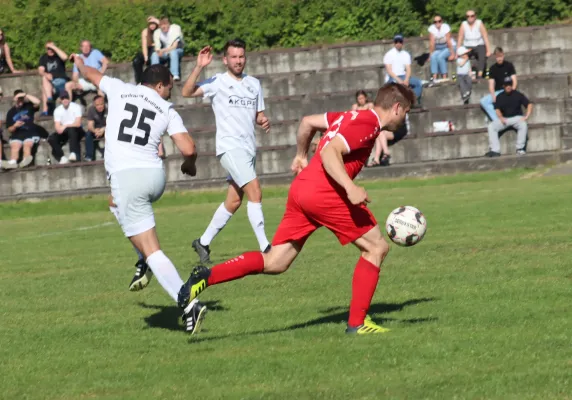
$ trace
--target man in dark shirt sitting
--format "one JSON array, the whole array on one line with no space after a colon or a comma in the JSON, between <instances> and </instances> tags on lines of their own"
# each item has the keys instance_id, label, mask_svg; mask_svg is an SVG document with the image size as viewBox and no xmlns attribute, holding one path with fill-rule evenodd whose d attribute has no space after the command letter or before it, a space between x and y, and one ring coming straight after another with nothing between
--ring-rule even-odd
<instances>
[{"instance_id":1,"label":"man in dark shirt sitting","mask_svg":"<svg viewBox=\"0 0 572 400\"><path fill-rule=\"evenodd\" d=\"M489 143L490 151L484 155L491 157L495 157L500 156L500 151L499 132L509 128L513 128L517 130L517 140L516 147L518 156L526 154L524 148L526 143L528 127L527 121L532 111L533 105L528 98L518 91L513 89L513 81L511 77L507 76L504 81L504 92L498 95L494 104L497 119L491 122L488 126ZM526 115L523 116L523 107L526 107Z\"/></svg>"},{"instance_id":2,"label":"man in dark shirt sitting","mask_svg":"<svg viewBox=\"0 0 572 400\"><path fill-rule=\"evenodd\" d=\"M493 105L496 101L496 96L497 96L504 91L504 82L507 77L510 77L512 81L512 89L517 90L517 80L516 71L513 64L504 60L504 52L502 48L498 47L494 51L496 62L489 70L489 75L488 88L490 94L483 97L480 102L481 106L491 121L497 120L497 116Z\"/></svg>"},{"instance_id":3,"label":"man in dark shirt sitting","mask_svg":"<svg viewBox=\"0 0 572 400\"><path fill-rule=\"evenodd\" d=\"M34 114L39 108L40 100L34 96L27 94L19 89L14 91L14 105L8 112L6 118L6 126L11 135L10 139L11 159L6 162L2 161L2 167L5 169L14 169L19 167L23 168L31 164L33 160L32 151L34 144L40 141L40 135L34 123ZM23 148L23 158L20 164L17 163L20 153Z\"/></svg>"},{"instance_id":4,"label":"man in dark shirt sitting","mask_svg":"<svg viewBox=\"0 0 572 400\"><path fill-rule=\"evenodd\" d=\"M86 154L85 161L91 161L95 160L95 153L96 147L103 157L104 152L99 145L99 140L103 138L105 134L107 113L105 102L103 97L98 95L94 98L92 106L87 110L88 131L86 135Z\"/></svg>"},{"instance_id":5,"label":"man in dark shirt sitting","mask_svg":"<svg viewBox=\"0 0 572 400\"><path fill-rule=\"evenodd\" d=\"M68 56L65 52L57 47L52 41L48 41L45 45L46 53L40 57L38 71L42 79L42 91L43 109L42 115L52 115L55 107L55 102L53 97L54 93L58 94L65 89L65 85L69 79L66 74L65 66Z\"/></svg>"}]
</instances>

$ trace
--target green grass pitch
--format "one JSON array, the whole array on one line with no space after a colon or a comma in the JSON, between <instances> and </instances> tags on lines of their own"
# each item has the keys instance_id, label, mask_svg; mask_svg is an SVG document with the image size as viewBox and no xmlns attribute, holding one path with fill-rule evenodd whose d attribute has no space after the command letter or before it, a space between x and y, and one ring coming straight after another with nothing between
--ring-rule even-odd
<instances>
[{"instance_id":1,"label":"green grass pitch","mask_svg":"<svg viewBox=\"0 0 572 400\"><path fill-rule=\"evenodd\" d=\"M404 204L420 208L429 220L426 238L412 249L393 246L384 265L370 315L392 331L386 334L362 337L344 335L352 276L358 253L352 246L341 247L330 232L321 229L309 241L291 269L281 276L256 276L207 289L201 298L211 307L200 334L191 338L182 331L178 310L155 280L142 293L127 292L136 256L106 206L105 196L0 204L0 399L545 399L572 399L572 179L568 177L543 177L533 171L515 171L415 180L363 182L373 201L370 206L382 225L389 211ZM220 192L168 193L155 206L158 230L162 246L185 280L198 258L189 244L202 233L224 194ZM242 208L212 244L212 260L221 261L258 246ZM284 210L286 187L266 187L264 205L268 234L271 238Z\"/></svg>"}]
</instances>

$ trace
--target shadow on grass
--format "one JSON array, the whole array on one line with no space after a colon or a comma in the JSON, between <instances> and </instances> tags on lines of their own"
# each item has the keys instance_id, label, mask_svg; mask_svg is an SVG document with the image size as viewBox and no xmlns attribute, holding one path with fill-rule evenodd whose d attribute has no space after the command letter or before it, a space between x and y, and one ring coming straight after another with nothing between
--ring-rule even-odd
<instances>
[{"instance_id":1,"label":"shadow on grass","mask_svg":"<svg viewBox=\"0 0 572 400\"><path fill-rule=\"evenodd\" d=\"M157 310L157 312L144 318L149 328L160 328L170 330L179 331L183 330L181 319L182 314L180 308L176 306L151 305L143 303L139 303L140 307L147 309ZM219 301L206 301L208 302L201 302L206 305L209 312L216 311L226 311L227 309L219 304Z\"/></svg>"},{"instance_id":2,"label":"shadow on grass","mask_svg":"<svg viewBox=\"0 0 572 400\"><path fill-rule=\"evenodd\" d=\"M205 342L223 339L233 337L260 335L303 329L314 326L333 323L335 324L346 323L348 315L348 306L337 306L318 311L327 315L305 322L281 328L261 330L248 332L207 337L194 336L191 338L192 342ZM433 298L422 298L418 299L413 299L400 303L378 303L372 304L369 310L369 315L371 315L375 322L382 323L391 322L403 324L416 324L420 323L433 322L439 319L435 317L427 318L402 319L382 317L381 314L385 314L402 310L403 308L421 303L430 302L438 299Z\"/></svg>"}]
</instances>

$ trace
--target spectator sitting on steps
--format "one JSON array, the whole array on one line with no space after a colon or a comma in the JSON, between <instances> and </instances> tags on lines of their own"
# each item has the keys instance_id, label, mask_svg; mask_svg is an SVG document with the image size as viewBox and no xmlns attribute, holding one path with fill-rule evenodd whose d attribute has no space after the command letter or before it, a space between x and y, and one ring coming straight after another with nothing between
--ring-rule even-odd
<instances>
[{"instance_id":1,"label":"spectator sitting on steps","mask_svg":"<svg viewBox=\"0 0 572 400\"><path fill-rule=\"evenodd\" d=\"M451 35L451 29L449 25L443 22L443 18L438 14L433 19L434 23L428 28L429 36L430 67L433 81L437 80L439 73L443 79L447 79L448 75L448 68L447 61L453 61L455 58L455 42Z\"/></svg>"},{"instance_id":2,"label":"spectator sitting on steps","mask_svg":"<svg viewBox=\"0 0 572 400\"><path fill-rule=\"evenodd\" d=\"M67 92L65 91L60 94L61 104L54 112L54 120L56 132L49 136L48 141L52 149L52 154L57 161L61 164L65 164L71 161L80 161L81 157L80 145L80 141L84 134L82 127L82 110L80 105L72 102ZM65 157L62 149L62 145L69 141L70 151L69 158Z\"/></svg>"},{"instance_id":3,"label":"spectator sitting on steps","mask_svg":"<svg viewBox=\"0 0 572 400\"><path fill-rule=\"evenodd\" d=\"M418 103L419 105L422 93L422 82L417 78L411 76L411 57L409 53L403 49L404 37L399 34L394 37L394 48L388 51L384 56L383 61L386 71L386 82L396 82L412 88L417 98Z\"/></svg>"},{"instance_id":4,"label":"spectator sitting on steps","mask_svg":"<svg viewBox=\"0 0 572 400\"><path fill-rule=\"evenodd\" d=\"M518 82L517 79L516 71L513 64L504 60L504 53L502 47L497 47L494 52L496 59L496 63L489 69L489 80L488 82L490 94L483 97L480 102L481 106L484 110L491 121L497 120L497 116L493 104L496 100L496 96L504 91L504 85L506 77L510 77L513 83L511 88L516 91Z\"/></svg>"},{"instance_id":5,"label":"spectator sitting on steps","mask_svg":"<svg viewBox=\"0 0 572 400\"><path fill-rule=\"evenodd\" d=\"M45 45L46 53L40 57L38 71L42 79L42 96L43 108L42 116L50 115L55 107L55 102L53 98L54 93L58 94L65 89L65 86L69 79L66 74L65 63L68 59L68 55L56 46L52 41L48 41Z\"/></svg>"},{"instance_id":6,"label":"spectator sitting on steps","mask_svg":"<svg viewBox=\"0 0 572 400\"><path fill-rule=\"evenodd\" d=\"M183 36L181 28L179 25L170 23L169 17L162 16L159 25L160 29L155 30L153 34L155 52L151 56L151 64L154 65L169 60L170 71L173 76L174 81L180 81L180 60L183 56L184 52L184 47Z\"/></svg>"},{"instance_id":7,"label":"spectator sitting on steps","mask_svg":"<svg viewBox=\"0 0 572 400\"><path fill-rule=\"evenodd\" d=\"M109 63L108 59L97 49L93 49L90 40L82 40L80 44L81 57L83 58L85 65L99 70L104 75ZM80 77L79 71L74 64L72 77L72 81L66 83L65 87L68 93L70 99L73 99L73 91L80 93L84 92L97 91L96 86L84 79ZM104 93L98 92L100 96Z\"/></svg>"},{"instance_id":8,"label":"spectator sitting on steps","mask_svg":"<svg viewBox=\"0 0 572 400\"><path fill-rule=\"evenodd\" d=\"M14 91L14 106L8 111L6 119L6 125L8 130L11 134L10 140L11 158L8 162L3 161L1 166L5 169L14 169L18 167L22 168L30 165L33 161L32 150L34 145L41 139L34 123L34 114L39 108L40 104L40 100L34 96L24 93L21 89ZM23 147L23 158L19 165L17 164L20 152Z\"/></svg>"},{"instance_id":9,"label":"spectator sitting on steps","mask_svg":"<svg viewBox=\"0 0 572 400\"><path fill-rule=\"evenodd\" d=\"M149 16L147 19L147 26L141 33L141 52L138 53L132 62L136 84L140 83L144 67L149 66L151 56L154 52L153 34L159 28L159 20L153 16Z\"/></svg>"},{"instance_id":10,"label":"spectator sitting on steps","mask_svg":"<svg viewBox=\"0 0 572 400\"><path fill-rule=\"evenodd\" d=\"M373 109L374 104L370 101L369 100L367 94L364 90L360 90L356 92L356 103L353 104L351 109L354 110L362 110Z\"/></svg>"},{"instance_id":11,"label":"spectator sitting on steps","mask_svg":"<svg viewBox=\"0 0 572 400\"><path fill-rule=\"evenodd\" d=\"M85 161L91 161L95 160L95 153L96 147L103 157L105 151L99 147L99 140L103 138L105 134L106 126L107 111L104 98L100 96L96 96L93 101L93 104L89 108L87 112L88 130L86 134L86 154Z\"/></svg>"},{"instance_id":12,"label":"spectator sitting on steps","mask_svg":"<svg viewBox=\"0 0 572 400\"><path fill-rule=\"evenodd\" d=\"M508 75L504 81L504 92L499 94L496 99L494 106L498 119L491 122L488 126L489 143L490 151L485 154L488 157L496 157L500 156L500 150L499 133L509 128L513 128L517 130L516 155L526 155L525 148L528 128L527 121L533 109L533 105L528 98L518 91L513 89L513 80ZM526 115L523 116L522 107L526 107Z\"/></svg>"},{"instance_id":13,"label":"spectator sitting on steps","mask_svg":"<svg viewBox=\"0 0 572 400\"><path fill-rule=\"evenodd\" d=\"M469 104L470 98L472 91L472 87L471 64L469 58L470 50L462 46L457 49L457 81L459 88L463 104Z\"/></svg>"},{"instance_id":14,"label":"spectator sitting on steps","mask_svg":"<svg viewBox=\"0 0 572 400\"><path fill-rule=\"evenodd\" d=\"M480 19L477 19L476 12L472 10L468 10L466 13L467 20L462 22L458 35L458 42L460 46L463 46L471 50L471 56L477 59L477 75L479 79L481 79L486 68L486 64L487 58L491 55L488 34L486 27Z\"/></svg>"}]
</instances>

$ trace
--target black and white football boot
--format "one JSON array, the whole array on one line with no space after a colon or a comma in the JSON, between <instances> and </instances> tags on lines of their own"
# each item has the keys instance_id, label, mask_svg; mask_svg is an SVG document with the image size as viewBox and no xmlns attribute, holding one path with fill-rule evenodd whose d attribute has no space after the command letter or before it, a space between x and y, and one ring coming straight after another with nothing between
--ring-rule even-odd
<instances>
[{"instance_id":1,"label":"black and white football boot","mask_svg":"<svg viewBox=\"0 0 572 400\"><path fill-rule=\"evenodd\" d=\"M205 316L208 308L197 300L194 300L184 309L182 319L185 326L185 331L192 335L200 332L202 322Z\"/></svg>"},{"instance_id":2,"label":"black and white football boot","mask_svg":"<svg viewBox=\"0 0 572 400\"><path fill-rule=\"evenodd\" d=\"M129 286L129 291L139 291L143 289L148 286L153 275L152 271L145 261L146 260L139 260L135 265L136 271L132 280Z\"/></svg>"}]
</instances>

